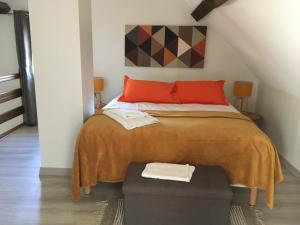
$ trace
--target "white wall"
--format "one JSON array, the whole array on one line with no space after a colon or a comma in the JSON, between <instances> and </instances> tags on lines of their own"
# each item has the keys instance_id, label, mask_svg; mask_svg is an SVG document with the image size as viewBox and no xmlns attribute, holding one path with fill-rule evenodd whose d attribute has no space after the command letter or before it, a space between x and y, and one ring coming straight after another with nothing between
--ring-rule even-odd
<instances>
[{"instance_id":1,"label":"white wall","mask_svg":"<svg viewBox=\"0 0 300 225\"><path fill-rule=\"evenodd\" d=\"M230 1L214 11L204 19L209 25L215 29L224 40L236 49L243 60L263 84L259 87L258 103L258 112L264 115L265 122L264 127L266 131L272 138L273 142L277 144L279 152L300 171L300 148L296 146L300 144L300 136L298 131L300 128L299 119L300 77L300 69L299 65L300 61L300 28L299 24L300 18L300 0L281 1L267 0L239 0L237 1ZM199 0L186 0L193 7L201 1Z\"/></svg>"},{"instance_id":2,"label":"white wall","mask_svg":"<svg viewBox=\"0 0 300 225\"><path fill-rule=\"evenodd\" d=\"M18 72L18 65L16 48L14 28L14 23L13 16L11 15L2 15L0 14L0 49L1 49L0 54L0 74L5 74L14 73Z\"/></svg>"},{"instance_id":3,"label":"white wall","mask_svg":"<svg viewBox=\"0 0 300 225\"><path fill-rule=\"evenodd\" d=\"M236 80L248 80L256 82L253 96L250 100L250 109L254 110L255 106L256 92L258 84L257 79L240 58L236 51L223 40L213 27L209 26L208 29L205 69L160 68L150 68L128 67L124 67L124 46L125 24L173 25L198 25L190 15L191 11L190 5L186 1L180 0L151 0L131 0L121 1L117 0L103 1L92 0L94 58L94 62L95 74L105 77L104 102L107 102L120 93L121 93L123 78L124 74L128 74L137 79L147 79L171 81L176 80L207 79L224 79L227 81L226 90L227 95L231 101L233 100L232 93L232 82Z\"/></svg>"},{"instance_id":4,"label":"white wall","mask_svg":"<svg viewBox=\"0 0 300 225\"><path fill-rule=\"evenodd\" d=\"M16 48L15 36L14 25L14 20L12 15L6 15L0 14L0 75L18 73L19 69ZM21 115L0 125L0 135L22 123L23 123L23 116ZM20 82L21 81L17 80L1 83L0 86L0 93L6 92L15 89L20 88ZM1 104L0 105L0 114L10 110L19 106L21 106L21 98L20 98ZM27 10L27 0L7 0L2 2L8 3L12 9L19 10Z\"/></svg>"},{"instance_id":5,"label":"white wall","mask_svg":"<svg viewBox=\"0 0 300 225\"><path fill-rule=\"evenodd\" d=\"M94 103L93 82L93 75L94 71L93 64L93 52L92 33L92 29L91 6L91 1L89 0L88 1L84 0L79 0L79 10L80 36L81 58L81 68L82 80L83 100L84 120L86 120L90 115L94 113Z\"/></svg>"},{"instance_id":6,"label":"white wall","mask_svg":"<svg viewBox=\"0 0 300 225\"><path fill-rule=\"evenodd\" d=\"M66 0L62 1L56 0L29 0L29 9L31 21L31 34L32 40L35 71L35 79L37 103L40 142L41 152L41 167L71 168L76 138L79 130L83 123L83 115L88 116L84 109L84 104L88 108L92 107L86 101L86 95L92 95L92 75L92 64L83 60L83 56L92 60L92 53L88 47L93 41L83 36L85 44L81 44L81 29L89 31L90 28L81 27L87 24L82 20L87 20L90 15L88 8L82 9L82 2L71 0ZM88 5L89 0L85 0Z\"/></svg>"},{"instance_id":7,"label":"white wall","mask_svg":"<svg viewBox=\"0 0 300 225\"><path fill-rule=\"evenodd\" d=\"M215 29L228 43L238 50L243 59L262 81L276 88L300 97L300 67L298 66L300 57L300 28L299 24L300 18L300 0L281 1L267 0L239 0L237 1L229 1L222 6L215 10L205 18L209 25ZM188 1L196 1L200 2L200 0L185 0Z\"/></svg>"},{"instance_id":8,"label":"white wall","mask_svg":"<svg viewBox=\"0 0 300 225\"><path fill-rule=\"evenodd\" d=\"M14 24L14 20L12 15L6 15L0 14L0 69L0 74L4 74L17 73L19 68L18 65L16 48L15 37ZM28 6L27 5L27 0L9 0L3 1L1 2L5 2L9 4L12 9L21 10L27 10Z\"/></svg>"},{"instance_id":9,"label":"white wall","mask_svg":"<svg viewBox=\"0 0 300 225\"><path fill-rule=\"evenodd\" d=\"M286 159L296 168L300 170L300 102L300 98L266 84L261 84L258 92L257 109L262 115L264 119L263 128L270 136L277 147L281 155Z\"/></svg>"}]
</instances>

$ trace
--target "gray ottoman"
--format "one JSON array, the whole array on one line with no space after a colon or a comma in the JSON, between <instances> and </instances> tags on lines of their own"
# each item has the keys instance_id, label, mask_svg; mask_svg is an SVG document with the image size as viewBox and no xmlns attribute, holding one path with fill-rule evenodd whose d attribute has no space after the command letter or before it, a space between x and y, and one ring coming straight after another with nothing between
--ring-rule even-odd
<instances>
[{"instance_id":1,"label":"gray ottoman","mask_svg":"<svg viewBox=\"0 0 300 225\"><path fill-rule=\"evenodd\" d=\"M219 167L197 167L190 183L154 179L142 178L141 174L146 164L131 164L128 168L123 186L123 191L125 198L125 225L227 225L232 195L232 191L224 174L223 170Z\"/></svg>"}]
</instances>

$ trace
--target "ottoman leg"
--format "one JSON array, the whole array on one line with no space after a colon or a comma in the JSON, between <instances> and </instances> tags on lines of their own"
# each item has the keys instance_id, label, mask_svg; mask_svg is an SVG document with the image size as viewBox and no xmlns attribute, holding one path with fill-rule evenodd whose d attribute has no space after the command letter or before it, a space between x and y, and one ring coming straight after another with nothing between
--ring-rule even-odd
<instances>
[{"instance_id":1,"label":"ottoman leg","mask_svg":"<svg viewBox=\"0 0 300 225\"><path fill-rule=\"evenodd\" d=\"M252 188L250 189L249 204L250 206L254 206L256 205L257 197L257 188Z\"/></svg>"},{"instance_id":2,"label":"ottoman leg","mask_svg":"<svg viewBox=\"0 0 300 225\"><path fill-rule=\"evenodd\" d=\"M86 195L90 195L91 193L91 187L90 186L82 188L84 189L84 194Z\"/></svg>"}]
</instances>

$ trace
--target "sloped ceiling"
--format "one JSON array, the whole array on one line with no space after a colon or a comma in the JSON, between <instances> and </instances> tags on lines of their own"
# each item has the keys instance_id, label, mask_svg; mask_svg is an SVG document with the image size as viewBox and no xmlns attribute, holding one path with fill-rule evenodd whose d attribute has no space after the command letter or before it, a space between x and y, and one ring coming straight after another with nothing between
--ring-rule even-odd
<instances>
[{"instance_id":1,"label":"sloped ceiling","mask_svg":"<svg viewBox=\"0 0 300 225\"><path fill-rule=\"evenodd\" d=\"M229 1L211 13L198 23L206 23L217 31L228 43L239 51L244 60L261 81L296 96L300 97L300 0L290 0L286 1L274 0L229 0ZM202 1L200 0L185 0L192 10Z\"/></svg>"}]
</instances>

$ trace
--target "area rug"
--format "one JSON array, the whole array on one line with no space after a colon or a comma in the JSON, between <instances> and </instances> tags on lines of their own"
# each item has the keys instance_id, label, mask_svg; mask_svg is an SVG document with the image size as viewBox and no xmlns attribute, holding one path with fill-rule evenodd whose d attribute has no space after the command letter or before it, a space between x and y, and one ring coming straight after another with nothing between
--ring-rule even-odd
<instances>
[{"instance_id":1,"label":"area rug","mask_svg":"<svg viewBox=\"0 0 300 225\"><path fill-rule=\"evenodd\" d=\"M123 199L114 199L112 200L97 202L98 207L97 216L97 220L96 225L123 225L124 212L123 205ZM252 207L240 205L232 205L230 212L229 221L228 225L264 225L264 224L261 218L261 213L256 210Z\"/></svg>"}]
</instances>

